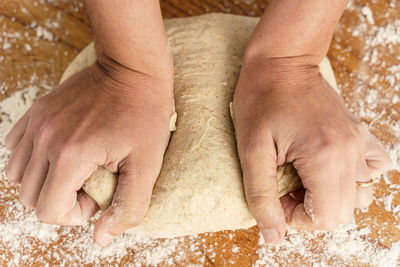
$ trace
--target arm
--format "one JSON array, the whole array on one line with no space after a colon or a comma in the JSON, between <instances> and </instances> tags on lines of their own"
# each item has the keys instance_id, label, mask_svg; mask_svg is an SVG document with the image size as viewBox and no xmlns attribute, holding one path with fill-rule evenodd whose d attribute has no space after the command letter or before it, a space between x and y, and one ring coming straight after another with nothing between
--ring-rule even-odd
<instances>
[{"instance_id":1,"label":"arm","mask_svg":"<svg viewBox=\"0 0 400 267\"><path fill-rule=\"evenodd\" d=\"M267 8L246 48L240 75L235 92L233 106L238 152L242 167L245 191L249 207L257 222L267 243L278 244L285 234L287 222L297 229L333 229L339 224L352 221L354 208L368 206L372 200L372 188L356 188L356 181L366 181L384 172L390 165L390 159L375 139L368 131L346 108L340 98L319 73L318 65L326 54L335 28L346 4L344 0L327 1L319 0L273 0ZM287 196L279 200L277 187L276 168L286 162L292 162L302 180L305 190L297 192L293 197Z\"/></svg>"},{"instance_id":2,"label":"arm","mask_svg":"<svg viewBox=\"0 0 400 267\"><path fill-rule=\"evenodd\" d=\"M316 0L295 1L287 0L272 1L265 11L250 40L246 49L247 55L256 54L260 53L264 57L292 57L305 56L309 57L311 62L318 64L325 56L337 24L346 6L347 0L336 0L332 1Z\"/></svg>"},{"instance_id":3,"label":"arm","mask_svg":"<svg viewBox=\"0 0 400 267\"><path fill-rule=\"evenodd\" d=\"M97 243L104 246L109 244L115 236L127 229L140 223L148 209L154 184L160 170L164 154L169 138L169 122L173 109L173 67L172 56L167 47L168 42L163 26L158 0L87 0L86 2L92 24L98 59L94 65L72 76L51 92L37 100L25 115L17 123L6 138L6 144L13 152L5 173L11 181L21 183L20 200L24 206L36 209L36 214L42 222L54 224L69 225L78 224L92 216L98 209L93 200L80 189L85 181L94 170L101 166L112 172L119 173L119 179L112 206L104 212L96 223L94 235Z\"/></svg>"},{"instance_id":4,"label":"arm","mask_svg":"<svg viewBox=\"0 0 400 267\"><path fill-rule=\"evenodd\" d=\"M127 0L109 1L85 0L92 27L97 55L101 64L111 64L115 62L129 69L142 72L149 75L162 76L170 77L173 69L172 55L169 50L167 37L165 31L158 0L139 0L135 1Z\"/></svg>"}]
</instances>

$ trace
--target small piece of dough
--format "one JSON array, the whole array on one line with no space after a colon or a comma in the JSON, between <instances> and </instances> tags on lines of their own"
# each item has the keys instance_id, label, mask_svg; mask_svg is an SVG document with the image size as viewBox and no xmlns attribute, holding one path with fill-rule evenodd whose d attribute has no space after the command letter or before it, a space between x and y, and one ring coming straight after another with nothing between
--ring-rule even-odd
<instances>
[{"instance_id":1,"label":"small piece of dough","mask_svg":"<svg viewBox=\"0 0 400 267\"><path fill-rule=\"evenodd\" d=\"M99 206L101 210L107 209L111 204L116 187L117 183L118 176L112 173L101 167L100 167L89 177L85 183L82 188L86 192L96 201Z\"/></svg>"},{"instance_id":2,"label":"small piece of dough","mask_svg":"<svg viewBox=\"0 0 400 267\"><path fill-rule=\"evenodd\" d=\"M177 116L176 129L172 136L164 158L162 169L154 188L151 204L142 224L129 230L129 232L142 232L152 237L171 237L230 229L248 228L256 223L248 209L243 188L241 172L236 150L236 144L229 109L240 68L243 51L259 19L255 18L222 14L209 14L190 18L164 20L175 62L175 87L174 91ZM86 182L83 189L96 200L103 210L110 205L116 184L116 177L100 167ZM288 164L278 168L279 189L280 197L298 188L301 183L292 165ZM91 65L95 60L94 46L91 44L81 52L64 73L63 80L82 69ZM336 88L335 78L328 60L324 59L320 66L321 72L331 85Z\"/></svg>"}]
</instances>

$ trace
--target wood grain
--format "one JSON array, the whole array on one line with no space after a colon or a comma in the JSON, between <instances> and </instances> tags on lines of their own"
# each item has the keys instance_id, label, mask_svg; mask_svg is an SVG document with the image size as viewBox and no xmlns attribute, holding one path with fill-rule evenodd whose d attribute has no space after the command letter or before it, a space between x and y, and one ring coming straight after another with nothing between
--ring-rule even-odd
<instances>
[{"instance_id":1,"label":"wood grain","mask_svg":"<svg viewBox=\"0 0 400 267\"><path fill-rule=\"evenodd\" d=\"M43 89L55 86L69 63L92 39L89 22L81 0L47 0L43 1L29 0L1 0L0 5L0 26L3 33L0 42L0 48L8 46L8 49L0 49L0 88L4 89L0 96L0 101L14 92L30 85L36 85ZM373 37L367 32L375 26L368 24L366 29L357 36L347 30L360 26L362 15L359 7L351 10L346 10L337 29L328 54L333 66L345 102L352 111L361 116L361 120L368 124L371 130L379 140L386 144L393 145L399 143L398 138L388 126L391 122L400 120L400 103L394 104L382 101L374 109L374 114L384 114L378 118L363 116L361 103L365 103L367 89L372 86L378 89L377 98L389 98L394 95L400 95L388 81L384 80L371 81L375 74L384 77L389 75L388 67L400 65L400 47L378 44L373 47L377 51L379 60L375 62L365 62L364 56L372 52L371 48L366 48L365 44ZM229 265L248 266L255 262L257 258L256 251L258 247L258 229L254 227L248 230L230 231L201 235L195 239L203 243L201 256L194 254L188 247L191 241L187 238L176 250L187 253L185 259L173 265L201 264L200 258L205 256L204 266L225 266ZM220 12L253 16L261 15L269 1L252 0L161 0L162 14L166 18L192 16L212 12ZM357 221L360 226L370 225L372 231L371 238L378 241L384 246L390 246L391 242L400 240L400 232L396 218L379 204L374 202L367 213L357 214ZM376 25L385 25L399 19L400 9L400 1L378 0L372 2L365 0L354 0L354 7L369 6L373 12ZM75 253L63 241L62 236L58 244L50 244L46 249L67 253ZM300 265L304 263L294 255L282 260L277 254L277 262L285 266L290 259L294 265ZM24 253L33 265L36 257L43 252L34 249L25 249ZM380 197L387 194L388 186L382 182L377 185L376 196ZM392 182L399 184L399 172L392 171L388 175ZM120 262L121 265L128 264L136 251L131 250L127 256ZM4 205L0 203L0 222L7 216ZM0 182L0 189L7 190L18 187ZM38 30L38 24L50 34L51 38L42 35ZM0 245L0 254L12 258L13 256ZM57 265L57 258L49 258L49 264ZM240 247L240 253L231 253L234 246ZM400 203L400 197L398 193L392 203Z\"/></svg>"}]
</instances>

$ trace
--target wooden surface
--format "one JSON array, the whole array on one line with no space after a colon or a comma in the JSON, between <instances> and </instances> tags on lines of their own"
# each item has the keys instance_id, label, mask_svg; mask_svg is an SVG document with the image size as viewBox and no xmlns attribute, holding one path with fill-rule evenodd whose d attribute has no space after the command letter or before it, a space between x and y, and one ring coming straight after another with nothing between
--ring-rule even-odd
<instances>
[{"instance_id":1,"label":"wooden surface","mask_svg":"<svg viewBox=\"0 0 400 267\"><path fill-rule=\"evenodd\" d=\"M45 89L56 85L64 70L77 54L81 50L92 40L89 23L81 0L38 1L32 0L0 0L0 27L3 34L0 40L0 77L0 100L23 88L33 84ZM392 74L388 72L388 67L400 64L400 47L381 44L367 47L365 44L373 38L369 30L374 26L367 23L365 29L361 29L358 35L353 32L366 19L359 8L367 4L374 13L375 25L385 25L399 19L400 9L400 1L377 0L373 1L359 0L354 2L354 9L346 10L336 32L328 55L332 63L344 100L351 110L370 126L371 131L383 142L389 146L397 144L400 140L388 125L400 119L400 102L394 104L384 99L392 99L393 95L399 96L398 85L400 81L395 79L395 87L390 80L380 79L373 79L374 76L385 77ZM258 230L254 227L250 229L232 232L228 231L212 234L200 235L197 239L202 240L203 248L199 256L188 248L189 240L179 245L176 250L184 250L187 256L173 265L182 265L192 263L201 263L200 259L205 255L206 261L202 264L219 266L226 265L248 266L257 260L256 251L258 247ZM267 1L259 0L165 0L161 2L164 18L190 16L212 12L220 12L256 16L261 15ZM370 225L372 230L371 237L385 246L390 246L391 242L400 240L399 221L389 212L384 210L381 204L374 202L367 213L357 213L357 221L359 225ZM34 259L42 252L35 249L25 249L23 253L33 260L26 262L35 263ZM386 195L388 186L382 181L377 187L376 197ZM68 248L68 244L61 246L53 244L45 249L58 251L67 250L73 254L73 249ZM378 89L371 105L366 99L369 86ZM399 172L391 171L388 178L395 183L399 183ZM365 56L373 53L372 48L378 52L378 60L365 60ZM365 105L372 109L374 114L380 114L378 119L365 111ZM132 250L121 262L128 263L135 252ZM231 253L233 245L240 247L240 253ZM292 254L294 265L302 263ZM398 204L400 200L399 193L392 202ZM279 254L277 261L283 264L290 259L279 259ZM49 263L56 264L58 260L49 258ZM0 243L0 254L9 253L3 250ZM46 33L38 29L38 25L45 29ZM0 217L4 220L4 213ZM212 246L212 250L205 249Z\"/></svg>"}]
</instances>

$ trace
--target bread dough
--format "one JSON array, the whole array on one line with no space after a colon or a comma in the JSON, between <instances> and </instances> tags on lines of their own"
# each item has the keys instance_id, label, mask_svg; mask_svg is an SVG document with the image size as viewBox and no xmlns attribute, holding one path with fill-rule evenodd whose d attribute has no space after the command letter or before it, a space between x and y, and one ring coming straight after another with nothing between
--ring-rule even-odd
<instances>
[{"instance_id":1,"label":"bread dough","mask_svg":"<svg viewBox=\"0 0 400 267\"><path fill-rule=\"evenodd\" d=\"M230 229L247 228L254 225L255 221L248 209L243 188L241 172L237 155L233 128L230 116L229 109L240 68L243 51L259 19L255 18L222 14L209 14L195 17L165 20L165 25L175 63L175 86L174 91L177 116L177 130L172 135L164 160L162 168L154 189L150 207L142 224L129 230L129 232L142 232L152 237L171 237ZM116 185L116 176L99 167L85 183L84 188L99 204L102 209L108 208ZM281 197L299 187L300 183L295 171L290 164L278 168L279 188ZM76 72L91 65L95 60L95 51L92 43L81 52L64 73L62 81ZM324 59L320 66L320 70L329 83L336 89L335 78L328 60Z\"/></svg>"}]
</instances>

